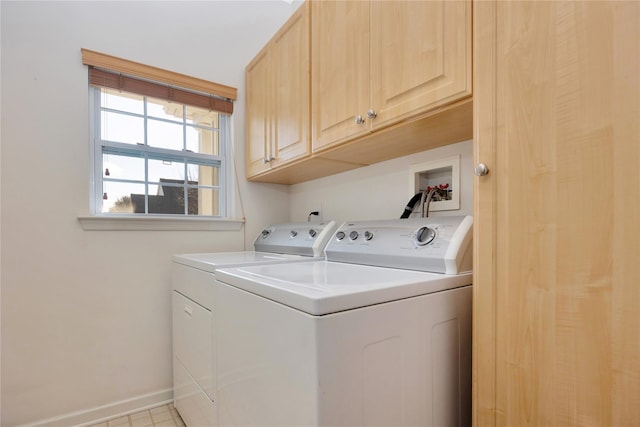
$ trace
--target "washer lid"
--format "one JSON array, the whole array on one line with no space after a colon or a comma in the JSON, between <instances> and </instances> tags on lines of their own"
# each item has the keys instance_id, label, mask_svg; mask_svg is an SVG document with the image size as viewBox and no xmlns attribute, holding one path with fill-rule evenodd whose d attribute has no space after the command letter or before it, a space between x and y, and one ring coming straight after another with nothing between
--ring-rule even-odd
<instances>
[{"instance_id":1,"label":"washer lid","mask_svg":"<svg viewBox=\"0 0 640 427\"><path fill-rule=\"evenodd\" d=\"M240 252L203 253L193 254L179 254L172 257L174 262L210 272L215 273L219 268L261 264L291 262L297 262L317 260L318 259L306 256L279 254L251 251L242 251Z\"/></svg>"},{"instance_id":2,"label":"washer lid","mask_svg":"<svg viewBox=\"0 0 640 427\"><path fill-rule=\"evenodd\" d=\"M326 261L315 261L304 263L251 266L218 270L216 280L313 315L322 315L451 289L472 284L472 274L449 275Z\"/></svg>"}]
</instances>

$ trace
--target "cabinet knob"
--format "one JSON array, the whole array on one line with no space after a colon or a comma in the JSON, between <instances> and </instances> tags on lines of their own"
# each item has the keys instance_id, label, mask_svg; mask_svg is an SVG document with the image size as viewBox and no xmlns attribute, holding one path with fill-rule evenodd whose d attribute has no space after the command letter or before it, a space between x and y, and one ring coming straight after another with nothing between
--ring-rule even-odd
<instances>
[{"instance_id":1,"label":"cabinet knob","mask_svg":"<svg viewBox=\"0 0 640 427\"><path fill-rule=\"evenodd\" d=\"M365 123L365 121L363 117L359 115L355 117L355 124L360 125Z\"/></svg>"},{"instance_id":2,"label":"cabinet knob","mask_svg":"<svg viewBox=\"0 0 640 427\"><path fill-rule=\"evenodd\" d=\"M485 163L480 163L476 165L474 169L474 174L477 176L483 176L488 174L489 170Z\"/></svg>"},{"instance_id":3,"label":"cabinet knob","mask_svg":"<svg viewBox=\"0 0 640 427\"><path fill-rule=\"evenodd\" d=\"M367 116L369 119L373 119L377 117L377 113L373 109L369 109L367 112Z\"/></svg>"}]
</instances>

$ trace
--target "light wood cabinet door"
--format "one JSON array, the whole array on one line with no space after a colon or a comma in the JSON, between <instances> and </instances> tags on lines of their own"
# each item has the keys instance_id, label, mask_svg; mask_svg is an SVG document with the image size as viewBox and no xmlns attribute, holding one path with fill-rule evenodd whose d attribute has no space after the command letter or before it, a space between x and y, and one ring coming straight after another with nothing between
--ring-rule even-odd
<instances>
[{"instance_id":1,"label":"light wood cabinet door","mask_svg":"<svg viewBox=\"0 0 640 427\"><path fill-rule=\"evenodd\" d=\"M312 8L312 138L313 152L329 147L369 132L368 120L361 124L355 123L355 116L360 115L364 117L370 106L369 57L369 1L312 1Z\"/></svg>"},{"instance_id":2,"label":"light wood cabinet door","mask_svg":"<svg viewBox=\"0 0 640 427\"><path fill-rule=\"evenodd\" d=\"M448 104L471 95L471 0L451 1L319 1L313 2L312 57L313 76L312 87L312 145L314 153ZM357 115L363 118L359 124L356 119Z\"/></svg>"},{"instance_id":3,"label":"light wood cabinet door","mask_svg":"<svg viewBox=\"0 0 640 427\"><path fill-rule=\"evenodd\" d=\"M534 426L632 426L640 419L640 163L640 2L480 2L474 5L474 161L487 163L489 174L474 180L474 309L473 392L475 425Z\"/></svg>"},{"instance_id":4,"label":"light wood cabinet door","mask_svg":"<svg viewBox=\"0 0 640 427\"><path fill-rule=\"evenodd\" d=\"M374 110L378 117L370 121L370 127L374 130L471 95L471 0L456 0L450 1L371 1L370 49L371 53L371 95L369 108Z\"/></svg>"},{"instance_id":5,"label":"light wood cabinet door","mask_svg":"<svg viewBox=\"0 0 640 427\"><path fill-rule=\"evenodd\" d=\"M272 99L273 79L270 66L271 50L264 48L246 68L246 148L245 152L246 160L246 176L254 176L269 169L268 157L271 149L271 115L270 100Z\"/></svg>"},{"instance_id":6,"label":"light wood cabinet door","mask_svg":"<svg viewBox=\"0 0 640 427\"><path fill-rule=\"evenodd\" d=\"M271 162L271 166L276 167L298 158L308 155L310 151L310 35L308 3L304 3L272 40L273 58L273 71L275 82L273 104L273 118L272 150L274 158Z\"/></svg>"},{"instance_id":7,"label":"light wood cabinet door","mask_svg":"<svg viewBox=\"0 0 640 427\"><path fill-rule=\"evenodd\" d=\"M310 86L310 46L309 5L304 3L246 68L246 158L247 176L252 177L273 169L310 154L310 102L309 98Z\"/></svg>"}]
</instances>

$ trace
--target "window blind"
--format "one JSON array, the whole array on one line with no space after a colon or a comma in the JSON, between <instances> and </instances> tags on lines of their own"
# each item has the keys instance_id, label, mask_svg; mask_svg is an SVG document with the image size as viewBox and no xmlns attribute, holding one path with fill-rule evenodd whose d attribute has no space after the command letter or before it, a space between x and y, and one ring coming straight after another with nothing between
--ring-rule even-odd
<instances>
[{"instance_id":1,"label":"window blind","mask_svg":"<svg viewBox=\"0 0 640 427\"><path fill-rule=\"evenodd\" d=\"M104 87L138 94L229 114L233 112L233 101L237 96L237 89L177 73L149 66L83 49L82 48L83 64L89 65L89 81L92 86Z\"/></svg>"}]
</instances>

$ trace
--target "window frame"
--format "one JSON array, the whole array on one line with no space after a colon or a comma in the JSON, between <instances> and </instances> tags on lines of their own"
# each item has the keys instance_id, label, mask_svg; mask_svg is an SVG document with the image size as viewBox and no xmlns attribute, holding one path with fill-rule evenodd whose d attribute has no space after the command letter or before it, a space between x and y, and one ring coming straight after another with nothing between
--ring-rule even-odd
<instances>
[{"instance_id":1,"label":"window frame","mask_svg":"<svg viewBox=\"0 0 640 427\"><path fill-rule=\"evenodd\" d=\"M183 135L183 150L178 150L149 146L145 133L145 141L143 145L138 145L102 140L101 123L101 114L103 110L101 103L101 94L102 88L89 85L90 122L90 135L91 139L90 150L91 159L90 184L90 207L92 215L108 217L145 217L190 218L229 219L231 214L233 181L232 160L233 143L231 130L232 116L228 114L219 113L218 127L219 155L211 155L193 152L186 150L186 141ZM103 148L139 153L145 160L171 157L185 161L192 160L191 164L203 162L219 168L219 186L199 186L196 188L218 188L219 194L219 215L189 215L187 203L185 206L185 213L179 214L155 213L118 213L102 212L103 176ZM149 195L148 186L158 184L149 181L148 168L145 168L145 195ZM158 119L148 115L146 109L142 115L130 114L137 117L143 117L144 121ZM184 136L184 127L189 126L184 115L184 106L189 104L181 104L183 108L182 126ZM190 187L188 183L180 186L187 191ZM145 197L145 212L148 207L147 197ZM145 99L150 97L140 95ZM178 119L174 123L181 123ZM136 92L126 92L132 94Z\"/></svg>"}]
</instances>

